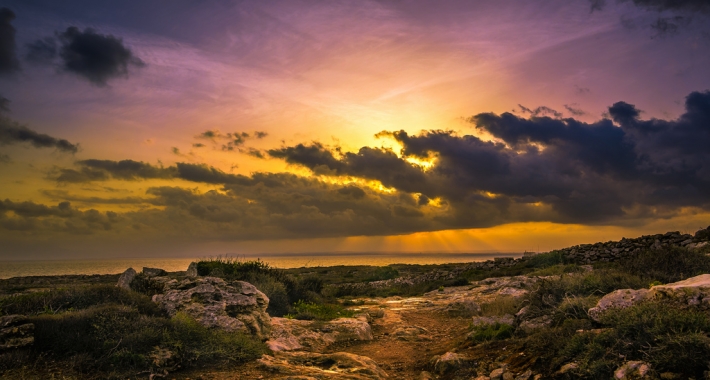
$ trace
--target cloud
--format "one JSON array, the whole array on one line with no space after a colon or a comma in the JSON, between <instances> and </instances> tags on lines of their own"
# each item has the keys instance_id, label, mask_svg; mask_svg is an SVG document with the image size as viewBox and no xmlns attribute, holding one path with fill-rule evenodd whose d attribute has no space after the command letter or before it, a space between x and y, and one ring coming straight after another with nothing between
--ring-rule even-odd
<instances>
[{"instance_id":1,"label":"cloud","mask_svg":"<svg viewBox=\"0 0 710 380\"><path fill-rule=\"evenodd\" d=\"M89 159L76 162L84 168L95 173L102 172L109 175L115 179L124 180L151 179L165 179L172 178L175 174L173 168L156 167L147 163L131 160L126 160L116 161L108 160ZM100 176L96 174L97 179Z\"/></svg>"},{"instance_id":2,"label":"cloud","mask_svg":"<svg viewBox=\"0 0 710 380\"><path fill-rule=\"evenodd\" d=\"M546 106L540 106L534 109L531 109L519 104L518 105L522 113L537 117L538 116L552 116L560 119L563 115L562 113L551 108Z\"/></svg>"},{"instance_id":3,"label":"cloud","mask_svg":"<svg viewBox=\"0 0 710 380\"><path fill-rule=\"evenodd\" d=\"M20 70L20 65L17 57L15 36L16 31L11 23L16 17L15 13L9 9L4 7L0 9L0 74L10 74Z\"/></svg>"},{"instance_id":4,"label":"cloud","mask_svg":"<svg viewBox=\"0 0 710 380\"><path fill-rule=\"evenodd\" d=\"M470 121L502 142L484 141L474 136L460 136L450 131L426 131L414 136L402 131L381 133L395 138L402 146L401 157L382 149L364 147L357 153L344 153L328 149L319 144L293 146L268 151L271 156L311 169L315 173L334 176L355 176L379 181L392 189L427 197L420 200L439 198L451 206L456 217L450 225L475 225L480 222L465 213L486 210L497 220L517 221L536 220L582 223L621 223L645 213L678 211L680 207L697 207L710 210L710 153L706 148L710 142L710 92L693 92L686 99L686 112L677 120L642 120L640 111L630 104L620 101L609 108L610 119L587 123L571 118L562 119L536 116L525 118L509 113L499 114L484 113L473 116ZM407 161L408 157L423 159L435 158L433 166L426 170Z\"/></svg>"},{"instance_id":5,"label":"cloud","mask_svg":"<svg viewBox=\"0 0 710 380\"><path fill-rule=\"evenodd\" d=\"M639 7L657 11L665 11L669 10L678 11L703 12L710 11L710 3L706 0L632 0L633 4Z\"/></svg>"},{"instance_id":6,"label":"cloud","mask_svg":"<svg viewBox=\"0 0 710 380\"><path fill-rule=\"evenodd\" d=\"M577 107L576 109L576 104L566 104L565 103L564 108L574 116L582 116L586 114L587 113Z\"/></svg>"},{"instance_id":7,"label":"cloud","mask_svg":"<svg viewBox=\"0 0 710 380\"><path fill-rule=\"evenodd\" d=\"M480 113L468 119L475 127L496 138L491 142L472 135L460 135L452 131L431 130L413 134L403 131L381 132L379 136L390 136L403 147L397 152L385 148L363 147L353 153L315 143L287 146L267 151L271 157L310 169L316 175L304 176L287 173L232 174L204 164L180 163L165 167L135 161L79 160L76 167L56 172L86 180L115 179L129 181L137 180L170 179L217 185L216 190L204 192L175 186L150 187L145 198L117 198L116 203L144 202L150 209L121 213L123 222L112 224L112 232L140 224L142 233L179 234L203 238L236 239L302 238L363 235L386 235L449 229L488 227L506 223L538 221L607 225L640 225L652 219L667 218L692 210L710 210L710 92L693 92L686 97L684 113L676 120L644 119L641 111L627 101L610 105L607 118L589 123L571 118L553 118L546 116L521 117L510 113ZM93 202L110 204L110 197L83 198L66 195L62 199L89 204ZM372 181L378 181L388 189L382 192ZM421 160L432 163L425 167L412 163ZM35 218L59 218L54 213Z\"/></svg>"},{"instance_id":8,"label":"cloud","mask_svg":"<svg viewBox=\"0 0 710 380\"><path fill-rule=\"evenodd\" d=\"M691 24L694 15L707 15L710 11L710 2L705 0L617 0L617 3L624 3L631 2L637 7L645 10L657 12L660 14L675 13L675 15L659 17L649 25L654 32L653 38L663 37L677 33L681 28ZM590 4L591 12L603 10L606 5L606 0L589 0ZM622 25L629 29L634 29L634 24L632 20L622 16Z\"/></svg>"},{"instance_id":9,"label":"cloud","mask_svg":"<svg viewBox=\"0 0 710 380\"><path fill-rule=\"evenodd\" d=\"M26 52L25 59L31 62L41 64L50 64L58 56L58 50L56 40L51 37L44 37L46 38L39 39L31 43L26 44Z\"/></svg>"},{"instance_id":10,"label":"cloud","mask_svg":"<svg viewBox=\"0 0 710 380\"><path fill-rule=\"evenodd\" d=\"M129 67L143 67L145 63L140 58L136 57L130 49L126 47L121 39L114 36L98 34L90 27L82 31L76 27L72 26L57 35L61 44L59 51L59 56L62 61L62 68L66 71L74 73L87 79L92 83L98 86L105 86L110 79L128 76Z\"/></svg>"},{"instance_id":11,"label":"cloud","mask_svg":"<svg viewBox=\"0 0 710 380\"><path fill-rule=\"evenodd\" d=\"M38 148L55 148L61 151L71 153L76 153L79 148L78 144L73 144L64 139L59 139L46 134L39 133L24 126L19 124L0 113L0 145L10 145L27 142Z\"/></svg>"},{"instance_id":12,"label":"cloud","mask_svg":"<svg viewBox=\"0 0 710 380\"><path fill-rule=\"evenodd\" d=\"M76 234L91 234L98 230L106 231L111 230L115 223L119 222L121 218L117 213L112 211L100 212L94 209L83 211L71 206L70 202L65 201L53 206L49 206L32 202L14 202L7 199L0 202L0 228L12 231L39 232L43 234L49 232L56 232Z\"/></svg>"},{"instance_id":13,"label":"cloud","mask_svg":"<svg viewBox=\"0 0 710 380\"><path fill-rule=\"evenodd\" d=\"M631 1L635 6L646 9L660 12L667 11L707 12L710 11L710 3L706 0L617 0L617 2L622 3ZM591 9L592 11L601 10L606 6L606 0L589 0Z\"/></svg>"},{"instance_id":14,"label":"cloud","mask_svg":"<svg viewBox=\"0 0 710 380\"><path fill-rule=\"evenodd\" d=\"M240 132L222 133L219 129L207 130L194 137L197 139L209 140L214 143L221 145L220 149L224 151L232 151L236 150L243 153L257 157L256 153L262 154L252 148L246 151L240 148L250 138L262 139L268 135L266 132L256 131L252 134L245 132ZM193 148L197 146L202 147L206 145L198 143L193 145Z\"/></svg>"}]
</instances>

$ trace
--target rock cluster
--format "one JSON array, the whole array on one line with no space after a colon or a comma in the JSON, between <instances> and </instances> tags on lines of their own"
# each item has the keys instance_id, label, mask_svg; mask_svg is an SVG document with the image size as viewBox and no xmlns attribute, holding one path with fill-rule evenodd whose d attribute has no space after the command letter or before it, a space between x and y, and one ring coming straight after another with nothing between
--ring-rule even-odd
<instances>
[{"instance_id":1,"label":"rock cluster","mask_svg":"<svg viewBox=\"0 0 710 380\"><path fill-rule=\"evenodd\" d=\"M310 321L273 317L272 322L272 333L270 338L266 343L270 350L276 352L301 350L314 352L319 351L335 343L351 341L368 341L373 339L371 327L365 318L341 318L326 322L316 321Z\"/></svg>"},{"instance_id":2,"label":"rock cluster","mask_svg":"<svg viewBox=\"0 0 710 380\"><path fill-rule=\"evenodd\" d=\"M710 274L705 274L670 284L653 286L651 289L623 289L617 290L606 295L600 299L595 307L589 309L588 313L590 317L596 321L600 321L601 317L610 310L627 308L646 300L652 300L668 302L683 308L697 308L701 310L710 310Z\"/></svg>"},{"instance_id":3,"label":"rock cluster","mask_svg":"<svg viewBox=\"0 0 710 380\"><path fill-rule=\"evenodd\" d=\"M28 346L34 343L34 324L28 322L26 316L20 315L7 315L5 316L0 316L0 351L7 349L14 349Z\"/></svg>"},{"instance_id":4,"label":"rock cluster","mask_svg":"<svg viewBox=\"0 0 710 380\"><path fill-rule=\"evenodd\" d=\"M157 303L172 317L179 312L183 312L194 318L204 326L220 328L229 331L242 331L264 339L269 337L271 330L271 320L266 311L269 302L268 298L251 284L240 281L227 282L222 279L214 277L202 277L198 278L186 278L179 282L174 280L165 283L166 293L153 295L153 301Z\"/></svg>"},{"instance_id":5,"label":"rock cluster","mask_svg":"<svg viewBox=\"0 0 710 380\"><path fill-rule=\"evenodd\" d=\"M708 229L700 230L694 235L686 234L682 234L679 232L669 232L664 234L648 235L633 239L628 239L624 238L619 241L613 241L579 245L558 250L567 258L575 262L583 263L587 264L600 261L605 262L612 261L643 250L673 247L701 248L709 244L709 239L706 232L710 230L710 226Z\"/></svg>"},{"instance_id":6,"label":"rock cluster","mask_svg":"<svg viewBox=\"0 0 710 380\"><path fill-rule=\"evenodd\" d=\"M273 373L270 378L279 379L330 379L353 380L377 380L389 378L387 374L379 367L375 361L367 357L343 352L338 352L327 354L322 354L310 352L279 352L272 356L265 355L257 361L261 367Z\"/></svg>"}]
</instances>

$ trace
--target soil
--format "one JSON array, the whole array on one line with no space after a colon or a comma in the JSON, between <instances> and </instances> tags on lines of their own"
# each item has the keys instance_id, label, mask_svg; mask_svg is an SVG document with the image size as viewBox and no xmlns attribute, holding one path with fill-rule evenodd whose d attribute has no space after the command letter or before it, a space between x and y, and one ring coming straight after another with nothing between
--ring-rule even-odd
<instances>
[{"instance_id":1,"label":"soil","mask_svg":"<svg viewBox=\"0 0 710 380\"><path fill-rule=\"evenodd\" d=\"M453 317L443 312L437 311L409 309L386 312L394 314L384 318L376 319L371 323L374 337L373 341L357 341L335 344L329 347L325 352L346 352L369 357L376 361L380 367L386 371L392 379L417 379L423 371L431 370L430 360L433 356L443 354L460 345L467 333L471 318ZM263 370L255 363L248 363L237 370L227 371L193 371L175 374L175 379L209 380L245 379L268 379L274 377L272 373ZM399 324L417 326L424 328L429 331L430 340L404 341L392 335L392 328ZM398 321L401 317L401 322L394 324L393 320Z\"/></svg>"}]
</instances>

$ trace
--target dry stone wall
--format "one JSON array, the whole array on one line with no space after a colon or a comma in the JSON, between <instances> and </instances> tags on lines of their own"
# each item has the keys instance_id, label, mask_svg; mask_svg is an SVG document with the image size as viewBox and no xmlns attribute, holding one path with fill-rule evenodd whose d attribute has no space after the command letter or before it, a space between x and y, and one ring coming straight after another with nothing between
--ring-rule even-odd
<instances>
[{"instance_id":1,"label":"dry stone wall","mask_svg":"<svg viewBox=\"0 0 710 380\"><path fill-rule=\"evenodd\" d=\"M659 249L673 247L682 247L697 249L710 245L710 227L699 230L694 235L681 233L677 231L663 234L647 235L631 239L623 238L619 241L600 242L593 244L583 244L565 248L558 250L568 261L580 264L589 264L597 262L609 262L649 249ZM476 269L493 270L513 266L521 262L532 259L536 254L532 253L526 253L521 258L505 257L479 262L473 262L448 271L435 269L427 273L414 276L405 276L387 280L383 280L366 283L350 283L336 285L341 288L383 288L400 284L409 285L444 280L452 280L458 278L463 272Z\"/></svg>"}]
</instances>

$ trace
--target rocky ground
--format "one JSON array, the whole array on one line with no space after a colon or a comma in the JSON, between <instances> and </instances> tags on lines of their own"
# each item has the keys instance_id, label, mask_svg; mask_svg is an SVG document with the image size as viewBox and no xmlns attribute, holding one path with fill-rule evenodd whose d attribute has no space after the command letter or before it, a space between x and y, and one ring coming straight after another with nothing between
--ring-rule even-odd
<instances>
[{"instance_id":1,"label":"rocky ground","mask_svg":"<svg viewBox=\"0 0 710 380\"><path fill-rule=\"evenodd\" d=\"M503 296L518 298L526 293L537 279L520 276L516 277L488 279L466 286L447 288L430 292L418 297L359 298L351 301L359 305L351 308L362 313L358 318L344 318L330 322L299 321L272 317L273 335L267 343L275 352L235 372L210 372L198 371L176 374L178 379L418 379L475 378L476 369L468 364L474 361L473 352L455 352L465 339L471 325L471 315L479 313L481 305Z\"/></svg>"}]
</instances>

